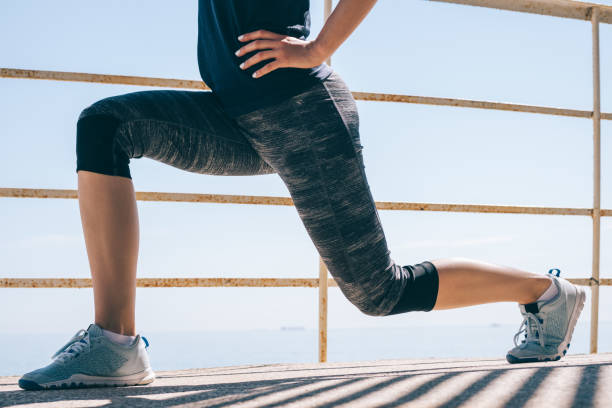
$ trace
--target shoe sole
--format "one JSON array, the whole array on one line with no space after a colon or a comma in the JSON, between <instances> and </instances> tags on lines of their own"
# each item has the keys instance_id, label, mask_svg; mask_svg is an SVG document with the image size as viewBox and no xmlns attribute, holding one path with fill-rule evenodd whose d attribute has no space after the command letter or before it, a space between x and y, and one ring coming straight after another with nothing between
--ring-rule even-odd
<instances>
[{"instance_id":1,"label":"shoe sole","mask_svg":"<svg viewBox=\"0 0 612 408\"><path fill-rule=\"evenodd\" d=\"M65 389L70 388L110 387L133 386L151 384L155 379L155 375L152 369L148 368L142 372L126 376L111 377L93 376L82 374L75 374L66 379L47 383L36 383L36 381L20 379L18 383L19 387L25 390Z\"/></svg>"},{"instance_id":2,"label":"shoe sole","mask_svg":"<svg viewBox=\"0 0 612 408\"><path fill-rule=\"evenodd\" d=\"M517 357L510 354L506 354L507 361L512 364L534 362L557 361L567 354L570 344L570 339L572 338L574 329L578 319L583 309L586 298L586 291L580 287L576 287L577 293L576 302L572 311L568 328L564 339L560 344L557 350L557 354L548 356L523 358L523 359Z\"/></svg>"}]
</instances>

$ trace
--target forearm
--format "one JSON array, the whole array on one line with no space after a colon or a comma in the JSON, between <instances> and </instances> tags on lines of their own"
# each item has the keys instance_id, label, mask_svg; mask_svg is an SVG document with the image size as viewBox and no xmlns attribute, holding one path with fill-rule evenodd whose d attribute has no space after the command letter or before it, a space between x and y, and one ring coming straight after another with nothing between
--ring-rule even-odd
<instances>
[{"instance_id":1,"label":"forearm","mask_svg":"<svg viewBox=\"0 0 612 408\"><path fill-rule=\"evenodd\" d=\"M351 34L367 15L376 3L376 0L340 0L333 12L330 16L316 39L313 43L313 47L322 60L324 60L331 56L336 50Z\"/></svg>"}]
</instances>

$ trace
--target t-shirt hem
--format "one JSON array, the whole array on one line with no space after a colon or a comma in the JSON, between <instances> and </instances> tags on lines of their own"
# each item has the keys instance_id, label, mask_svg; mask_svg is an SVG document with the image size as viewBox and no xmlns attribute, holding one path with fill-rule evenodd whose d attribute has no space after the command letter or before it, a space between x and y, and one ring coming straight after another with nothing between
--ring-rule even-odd
<instances>
[{"instance_id":1,"label":"t-shirt hem","mask_svg":"<svg viewBox=\"0 0 612 408\"><path fill-rule=\"evenodd\" d=\"M256 110L276 104L299 94L329 78L334 71L332 68L324 64L312 71L312 75L307 77L304 81L299 84L284 91L278 91L263 97L258 97L250 101L238 104L234 103L222 103L223 109L230 117L235 117L252 112Z\"/></svg>"}]
</instances>

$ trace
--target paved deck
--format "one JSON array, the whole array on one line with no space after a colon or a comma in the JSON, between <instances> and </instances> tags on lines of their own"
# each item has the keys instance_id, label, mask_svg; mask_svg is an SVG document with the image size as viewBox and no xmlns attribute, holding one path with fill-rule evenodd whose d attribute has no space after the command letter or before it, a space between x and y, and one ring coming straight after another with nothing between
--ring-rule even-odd
<instances>
[{"instance_id":1,"label":"paved deck","mask_svg":"<svg viewBox=\"0 0 612 408\"><path fill-rule=\"evenodd\" d=\"M152 385L137 387L94 389L39 391L21 391L17 385L17 377L0 377L0 407L99 407L104 406L171 407L341 407L345 408L374 407L522 407L612 407L612 353L593 355L570 355L560 362L511 365L500 359L461 359L393 360L345 363L256 365L159 372L157 380Z\"/></svg>"}]
</instances>

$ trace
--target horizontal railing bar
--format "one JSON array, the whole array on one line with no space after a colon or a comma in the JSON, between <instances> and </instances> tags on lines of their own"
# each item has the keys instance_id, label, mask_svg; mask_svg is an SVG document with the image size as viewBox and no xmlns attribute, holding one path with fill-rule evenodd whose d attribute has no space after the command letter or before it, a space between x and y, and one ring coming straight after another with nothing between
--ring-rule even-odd
<instances>
[{"instance_id":1,"label":"horizontal railing bar","mask_svg":"<svg viewBox=\"0 0 612 408\"><path fill-rule=\"evenodd\" d=\"M148 77L100 74L58 71L38 70L32 70L5 68L0 68L0 78L14 78L33 79L96 83L162 87L207 90L211 89L202 81Z\"/></svg>"},{"instance_id":2,"label":"horizontal railing bar","mask_svg":"<svg viewBox=\"0 0 612 408\"><path fill-rule=\"evenodd\" d=\"M181 193L152 192L136 192L136 199L140 201L169 202L190 202L213 203L250 204L264 205L293 206L293 202L291 198L286 197L264 196L233 195L217 194ZM78 194L77 190L63 189L40 189L18 188L0 188L0 197L17 198L44 198L67 199L78 199Z\"/></svg>"},{"instance_id":3,"label":"horizontal railing bar","mask_svg":"<svg viewBox=\"0 0 612 408\"><path fill-rule=\"evenodd\" d=\"M590 111L537 106L461 99L430 97L394 94L359 92L353 92L354 99L367 101L392 102L469 108L508 111L583 118L591 118L594 113ZM203 81L129 76L95 74L53 71L27 70L7 68L0 68L0 77L7 78L20 78L54 80L101 83L178 88L195 89L205 90L209 89ZM612 113L602 113L601 119L612 120Z\"/></svg>"},{"instance_id":4,"label":"horizontal railing bar","mask_svg":"<svg viewBox=\"0 0 612 408\"><path fill-rule=\"evenodd\" d=\"M467 204L448 204L426 203L381 202L376 202L377 208L381 210L396 210L419 211L459 212L474 213L495 213L518 214L562 215L573 215L592 216L592 209L584 208L566 208L546 207L524 206L509 206L489 205Z\"/></svg>"},{"instance_id":5,"label":"horizontal railing bar","mask_svg":"<svg viewBox=\"0 0 612 408\"><path fill-rule=\"evenodd\" d=\"M603 23L612 23L612 7L599 4L565 0L431 0L434 1L464 5L468 5L505 10L567 18L583 20L590 20L592 7L597 7L599 10L599 21Z\"/></svg>"},{"instance_id":6,"label":"horizontal railing bar","mask_svg":"<svg viewBox=\"0 0 612 408\"><path fill-rule=\"evenodd\" d=\"M535 214L548 215L569 215L592 216L593 209L586 208L568 208L548 207L460 204L415 203L378 201L375 206L380 210L421 211L458 212L479 213ZM140 201L171 202L229 203L236 204L268 205L293 206L292 198L284 197L212 194L180 193L152 192L136 192L136 199ZM78 198L77 190L57 189L0 188L0 197L11 198L43 198L74 199ZM612 215L612 210L601 210L601 216L607 216Z\"/></svg>"},{"instance_id":7,"label":"horizontal railing bar","mask_svg":"<svg viewBox=\"0 0 612 408\"><path fill-rule=\"evenodd\" d=\"M318 288L319 280L315 278L138 278L137 287L151 288L188 287L295 287ZM92 280L88 278L0 278L0 288L92 288ZM590 278L570 278L566 280L578 285L589 286L596 286L596 282ZM600 279L599 286L612 286L612 279ZM335 280L330 278L328 282L328 287L337 287Z\"/></svg>"},{"instance_id":8,"label":"horizontal railing bar","mask_svg":"<svg viewBox=\"0 0 612 408\"><path fill-rule=\"evenodd\" d=\"M135 285L140 288L319 288L319 279L299 278L138 278ZM88 278L0 278L0 288L71 288L76 289L92 287L92 281ZM570 278L566 280L578 285L587 286L596 286L596 282L590 278ZM612 279L600 279L599 286L612 286ZM330 287L338 287L336 280L329 278L326 283Z\"/></svg>"},{"instance_id":9,"label":"horizontal railing bar","mask_svg":"<svg viewBox=\"0 0 612 408\"><path fill-rule=\"evenodd\" d=\"M598 285L596 281L592 278L567 278L568 281L574 284L583 286L612 286L612 279L608 278L600 279Z\"/></svg>"},{"instance_id":10,"label":"horizontal railing bar","mask_svg":"<svg viewBox=\"0 0 612 408\"><path fill-rule=\"evenodd\" d=\"M137 278L137 287L297 287L318 288L319 282L318 278L207 278ZM7 288L88 288L92 287L92 280L88 278L0 278L0 287ZM328 286L337 286L337 283L332 279L328 279Z\"/></svg>"},{"instance_id":11,"label":"horizontal railing bar","mask_svg":"<svg viewBox=\"0 0 612 408\"><path fill-rule=\"evenodd\" d=\"M385 102L392 102L444 106L458 107L480 109L508 111L528 113L532 113L583 118L592 118L592 111L546 107L537 106L472 100L432 97L415 96L407 95L358 92L353 92L353 96L358 100ZM610 117L612 120L612 113Z\"/></svg>"}]
</instances>

